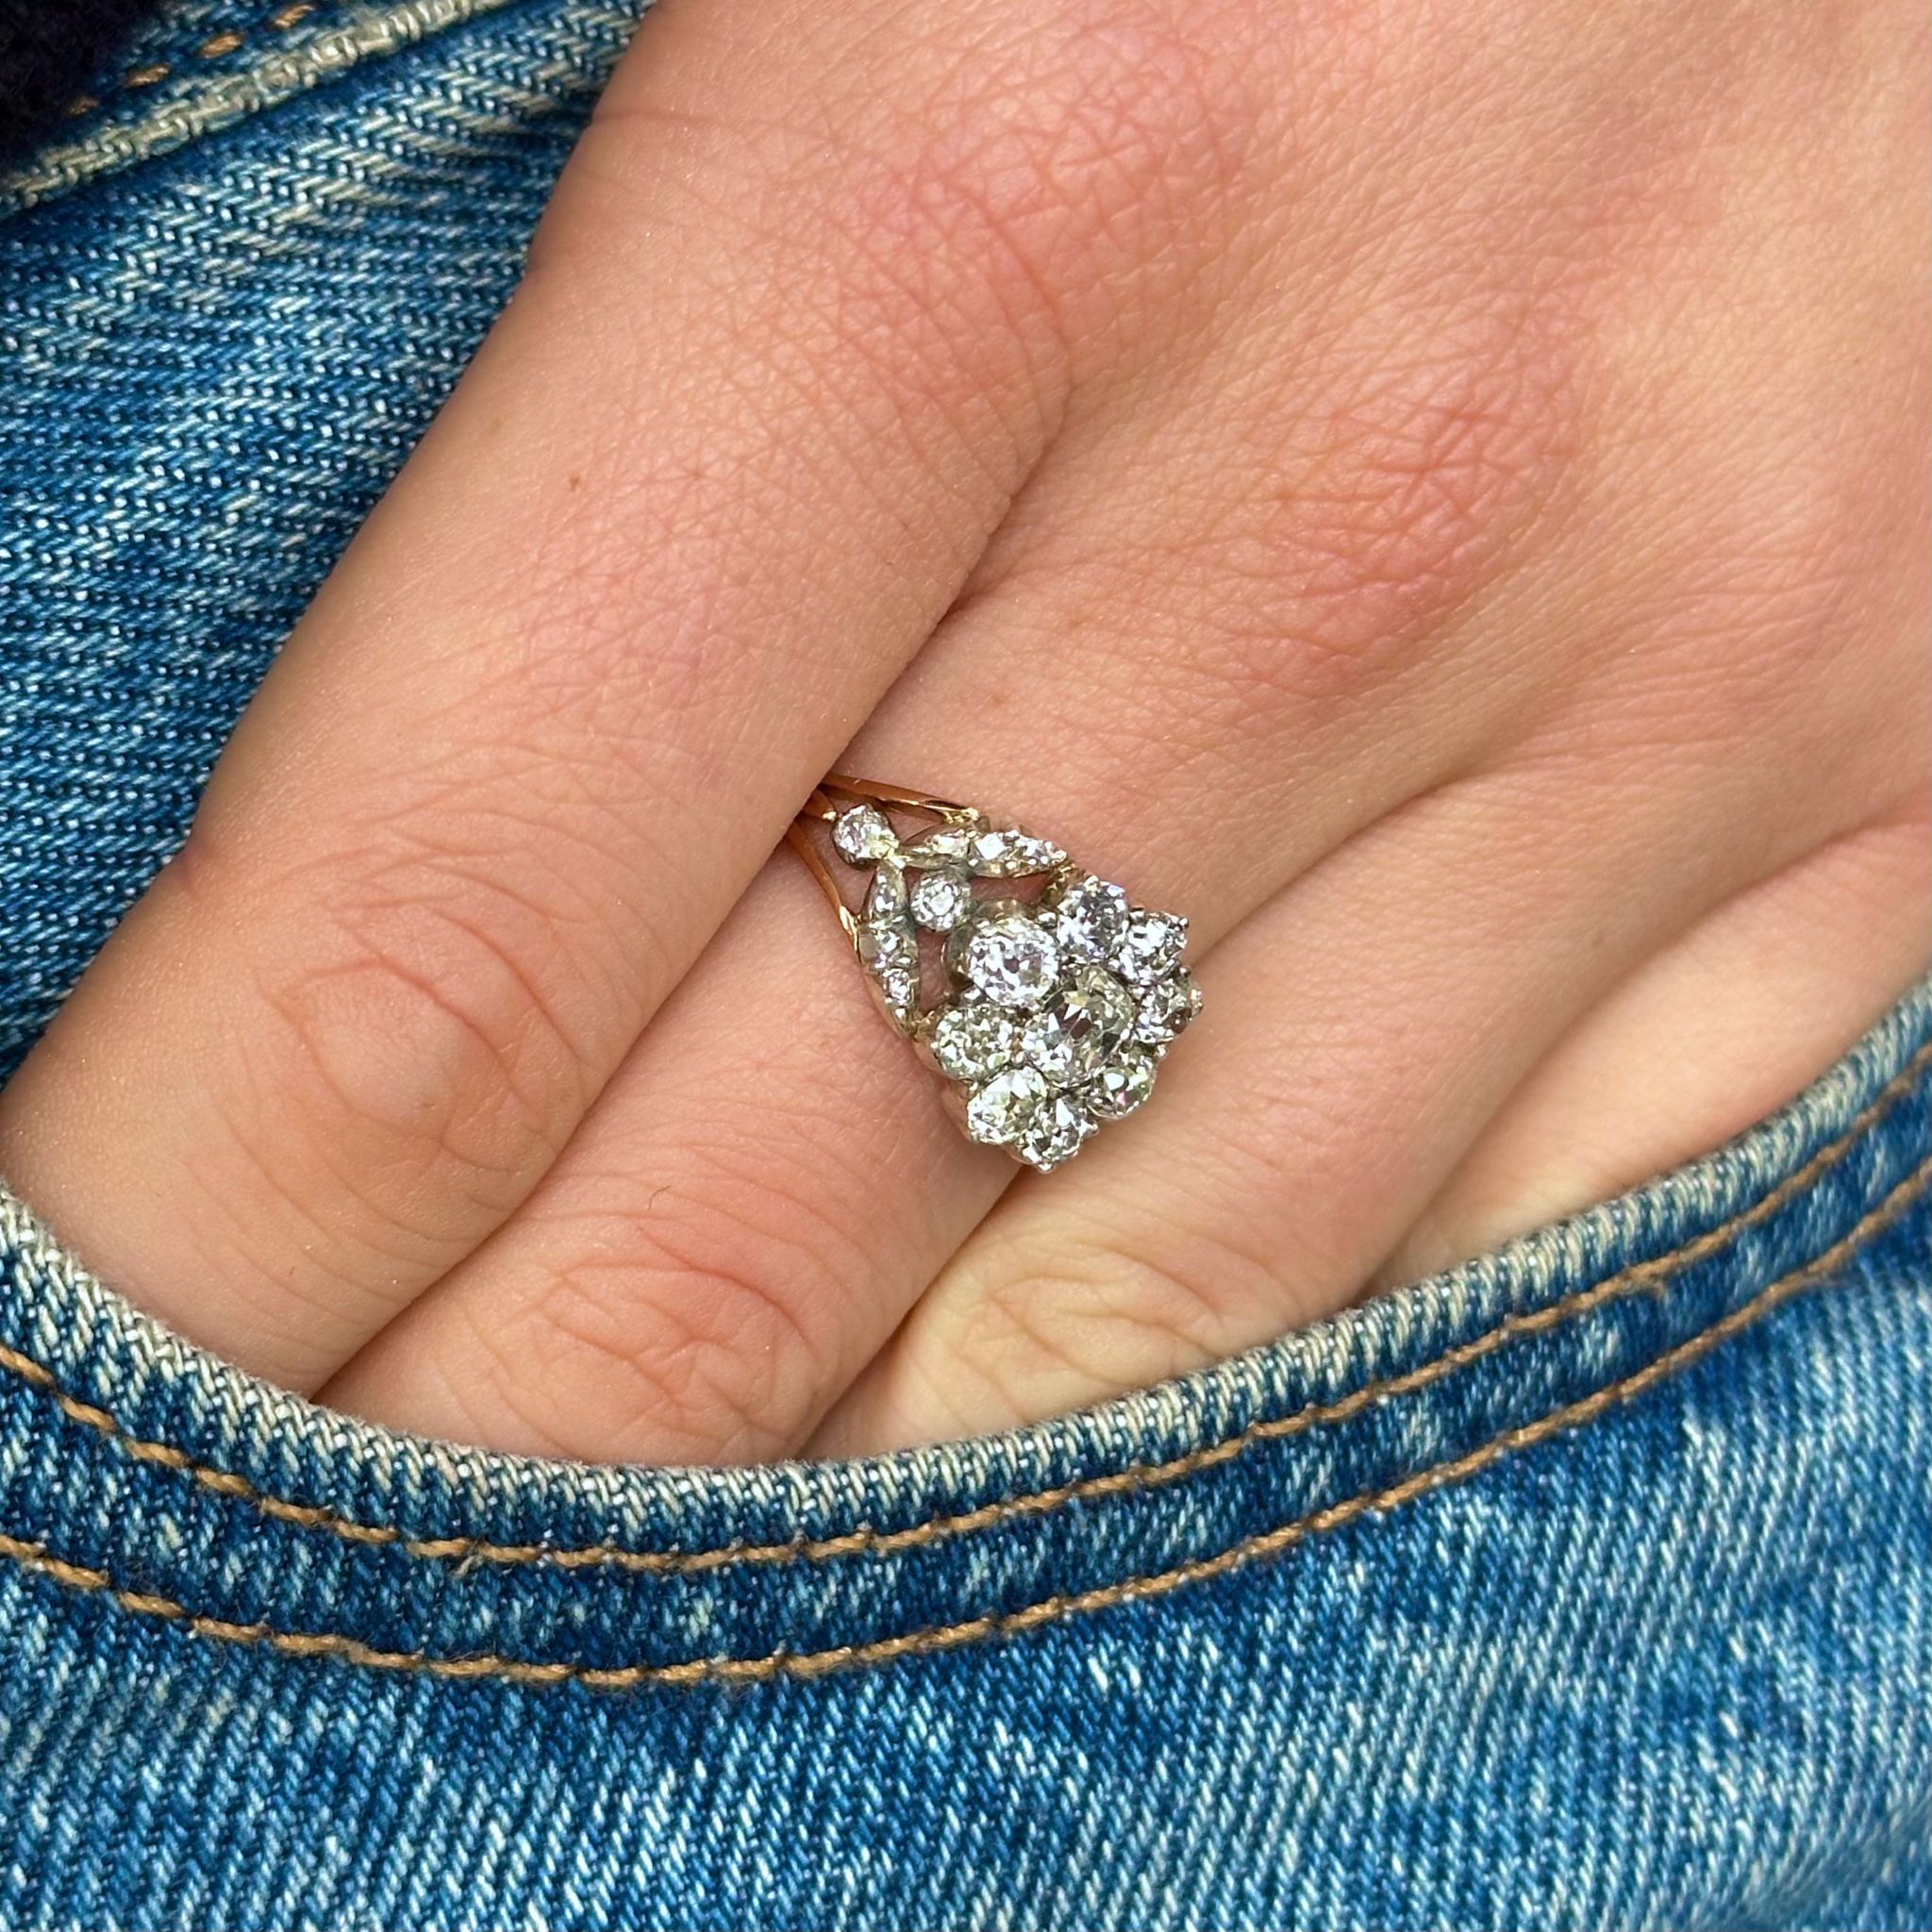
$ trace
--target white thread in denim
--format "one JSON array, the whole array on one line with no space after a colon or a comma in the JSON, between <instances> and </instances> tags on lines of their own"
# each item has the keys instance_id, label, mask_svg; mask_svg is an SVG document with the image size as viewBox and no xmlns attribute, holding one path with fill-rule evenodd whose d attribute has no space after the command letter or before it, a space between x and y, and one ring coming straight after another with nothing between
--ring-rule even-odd
<instances>
[{"instance_id":1,"label":"white thread in denim","mask_svg":"<svg viewBox=\"0 0 1932 1932\"><path fill-rule=\"evenodd\" d=\"M46 147L17 172L0 179L0 209L22 210L144 160L166 154L339 77L369 59L386 57L455 26L517 3L513 0L403 0L377 12L362 14L320 32L299 47L275 49L244 70L224 75L129 123L103 126L74 142ZM650 0L615 0L615 4L583 6L573 10L607 21L633 22Z\"/></svg>"}]
</instances>

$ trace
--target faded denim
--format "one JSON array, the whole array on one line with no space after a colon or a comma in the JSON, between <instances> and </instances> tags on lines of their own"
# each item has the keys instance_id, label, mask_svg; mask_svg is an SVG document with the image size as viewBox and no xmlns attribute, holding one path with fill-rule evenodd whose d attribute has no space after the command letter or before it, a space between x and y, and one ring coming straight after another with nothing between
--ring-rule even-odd
<instances>
[{"instance_id":1,"label":"faded denim","mask_svg":"<svg viewBox=\"0 0 1932 1932\"><path fill-rule=\"evenodd\" d=\"M1202 1374L1036 1428L865 1461L736 1470L569 1467L413 1441L317 1410L186 1346L97 1282L0 1191L0 1924L42 1926L1922 1926L1932 1918L1932 1364L1926 1201L1932 991L1923 985L1800 1100L1711 1157L1562 1225ZM152 24L127 66L10 185L0 271L0 1076L16 1062L122 910L181 836L206 769L277 641L420 431L509 288L533 219L636 9L577 0L425 0L365 9L185 0Z\"/></svg>"}]
</instances>

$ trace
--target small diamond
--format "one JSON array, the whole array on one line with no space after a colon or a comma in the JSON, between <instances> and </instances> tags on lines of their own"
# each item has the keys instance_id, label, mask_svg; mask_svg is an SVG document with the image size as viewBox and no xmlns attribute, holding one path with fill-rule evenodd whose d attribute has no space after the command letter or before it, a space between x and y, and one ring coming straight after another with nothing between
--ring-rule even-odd
<instances>
[{"instance_id":1,"label":"small diamond","mask_svg":"<svg viewBox=\"0 0 1932 1932\"><path fill-rule=\"evenodd\" d=\"M1057 939L1063 954L1098 962L1110 959L1125 930L1129 909L1126 892L1119 886L1088 875L1069 883L1054 898Z\"/></svg>"},{"instance_id":2,"label":"small diamond","mask_svg":"<svg viewBox=\"0 0 1932 1932\"><path fill-rule=\"evenodd\" d=\"M910 889L909 903L914 917L923 927L941 932L950 931L970 914L974 902L969 879L963 872L946 867L921 873Z\"/></svg>"},{"instance_id":3,"label":"small diamond","mask_svg":"<svg viewBox=\"0 0 1932 1932\"><path fill-rule=\"evenodd\" d=\"M834 823L832 836L835 847L847 861L856 865L870 863L894 851L897 844L896 836L886 814L875 806L861 803L843 811Z\"/></svg>"},{"instance_id":4,"label":"small diamond","mask_svg":"<svg viewBox=\"0 0 1932 1932\"><path fill-rule=\"evenodd\" d=\"M1097 966L1078 966L1060 991L1026 1023L1022 1046L1026 1058L1060 1085L1078 1085L1091 1077L1120 1049L1133 1032L1137 1017L1132 996L1114 976Z\"/></svg>"},{"instance_id":5,"label":"small diamond","mask_svg":"<svg viewBox=\"0 0 1932 1932\"><path fill-rule=\"evenodd\" d=\"M1051 991L1058 972L1058 953L1053 937L1024 909L1015 908L982 917L958 931L969 935L964 943L964 974L986 997L999 1006L1023 1010L1037 1007Z\"/></svg>"},{"instance_id":6,"label":"small diamond","mask_svg":"<svg viewBox=\"0 0 1932 1932\"><path fill-rule=\"evenodd\" d=\"M1019 877L1051 870L1066 861L1066 853L1055 844L1011 827L982 831L973 838L964 855L969 868L977 875L991 877Z\"/></svg>"},{"instance_id":7,"label":"small diamond","mask_svg":"<svg viewBox=\"0 0 1932 1932\"><path fill-rule=\"evenodd\" d=\"M897 1031L909 1034L917 1024L921 976L916 953L909 960L892 950L877 952L866 943L869 935L861 932L861 957L865 958L868 978Z\"/></svg>"},{"instance_id":8,"label":"small diamond","mask_svg":"<svg viewBox=\"0 0 1932 1932\"><path fill-rule=\"evenodd\" d=\"M916 1016L922 973L918 937L907 906L907 894L903 870L891 857L880 858L868 894L865 913L858 927L856 941L859 959L893 1022L900 1031L908 1030Z\"/></svg>"},{"instance_id":9,"label":"small diamond","mask_svg":"<svg viewBox=\"0 0 1932 1932\"><path fill-rule=\"evenodd\" d=\"M909 1031L917 1017L916 1009L919 987L918 974L896 966L878 969L873 975L873 982L894 1024L902 1031Z\"/></svg>"},{"instance_id":10,"label":"small diamond","mask_svg":"<svg viewBox=\"0 0 1932 1932\"><path fill-rule=\"evenodd\" d=\"M918 944L916 936L908 926L887 920L878 920L860 924L857 941L859 958L870 968L913 971L918 966Z\"/></svg>"},{"instance_id":11,"label":"small diamond","mask_svg":"<svg viewBox=\"0 0 1932 1932\"><path fill-rule=\"evenodd\" d=\"M1008 1066L1019 1048L1019 1025L1005 1010L987 1003L941 1007L930 1023L927 1043L937 1066L950 1078L966 1084L984 1079Z\"/></svg>"},{"instance_id":12,"label":"small diamond","mask_svg":"<svg viewBox=\"0 0 1932 1932\"><path fill-rule=\"evenodd\" d=\"M1095 1129L1096 1123L1075 1101L1057 1093L1036 1108L1024 1128L1011 1143L1011 1151L1024 1160L1041 1171L1048 1171L1070 1158Z\"/></svg>"},{"instance_id":13,"label":"small diamond","mask_svg":"<svg viewBox=\"0 0 1932 1932\"><path fill-rule=\"evenodd\" d=\"M1143 994L1135 1031L1142 1041L1160 1043L1173 1040L1193 1021L1201 1008L1201 996L1197 986L1186 969L1178 967Z\"/></svg>"},{"instance_id":14,"label":"small diamond","mask_svg":"<svg viewBox=\"0 0 1932 1932\"><path fill-rule=\"evenodd\" d=\"M1187 922L1174 914L1137 909L1129 917L1114 959L1121 977L1138 986L1149 986L1165 975L1178 963L1186 939Z\"/></svg>"},{"instance_id":15,"label":"small diamond","mask_svg":"<svg viewBox=\"0 0 1932 1932\"><path fill-rule=\"evenodd\" d=\"M974 1091L966 1105L966 1126L971 1139L991 1144L1012 1145L1030 1128L1035 1115L1052 1097L1046 1079L1037 1069L1022 1066L999 1074Z\"/></svg>"},{"instance_id":16,"label":"small diamond","mask_svg":"<svg viewBox=\"0 0 1932 1932\"><path fill-rule=\"evenodd\" d=\"M905 847L902 856L904 862L916 869L963 864L973 841L978 832L978 826L944 825L924 832Z\"/></svg>"},{"instance_id":17,"label":"small diamond","mask_svg":"<svg viewBox=\"0 0 1932 1932\"><path fill-rule=\"evenodd\" d=\"M866 900L866 918L874 924L898 922L908 909L908 897L903 866L895 858L883 856L878 859Z\"/></svg>"},{"instance_id":18,"label":"small diamond","mask_svg":"<svg viewBox=\"0 0 1932 1932\"><path fill-rule=\"evenodd\" d=\"M907 943L907 936L889 925L861 925L858 931L858 957L871 968L874 978L881 974L916 974L920 965L920 948L916 940Z\"/></svg>"},{"instance_id":19,"label":"small diamond","mask_svg":"<svg viewBox=\"0 0 1932 1932\"><path fill-rule=\"evenodd\" d=\"M1151 1054L1129 1043L1102 1070L1083 1091L1083 1097L1095 1114L1106 1119L1118 1119L1132 1111L1149 1097L1155 1081L1156 1062Z\"/></svg>"}]
</instances>

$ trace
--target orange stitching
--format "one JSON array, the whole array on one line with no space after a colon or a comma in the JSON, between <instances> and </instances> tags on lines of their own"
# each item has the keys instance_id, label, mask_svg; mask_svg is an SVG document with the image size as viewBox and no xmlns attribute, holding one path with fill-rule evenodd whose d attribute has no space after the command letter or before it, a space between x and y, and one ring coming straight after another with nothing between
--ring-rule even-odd
<instances>
[{"instance_id":1,"label":"orange stitching","mask_svg":"<svg viewBox=\"0 0 1932 1932\"><path fill-rule=\"evenodd\" d=\"M1845 1155L1868 1128L1892 1109L1932 1057L1928 1040L1842 1130L1761 1199L1670 1253L1627 1267L1539 1309L1504 1317L1497 1324L1409 1371L1370 1383L1332 1402L1315 1402L1163 1462L1137 1464L884 1532L864 1525L830 1537L691 1550L634 1551L603 1542L576 1548L450 1537L420 1538L392 1525L363 1524L324 1507L295 1503L261 1491L236 1473L199 1463L173 1444L132 1435L107 1410L69 1394L43 1363L0 1342L0 1367L49 1394L62 1413L103 1436L133 1459L177 1471L212 1492L247 1503L273 1520L322 1531L351 1542L395 1548L409 1558L572 1568L608 1566L637 1573L688 1574L720 1568L820 1560L857 1554L883 1555L969 1533L1018 1517L1044 1514L1071 1502L1158 1487L1235 1458L1257 1444L1348 1419L1375 1403L1419 1391L1523 1336L1542 1332L1614 1300L1657 1286L1763 1218Z\"/></svg>"},{"instance_id":2,"label":"orange stitching","mask_svg":"<svg viewBox=\"0 0 1932 1932\"><path fill-rule=\"evenodd\" d=\"M1507 1456L1594 1420L1614 1406L1652 1387L1789 1298L1827 1276L1866 1239L1897 1216L1932 1175L1928 1158L1842 1237L1812 1260L1769 1284L1748 1301L1642 1368L1534 1421L1503 1431L1467 1453L1424 1468L1382 1490L1357 1494L1241 1540L1212 1557L1191 1559L1167 1570L1044 1599L1011 1612L991 1613L887 1638L810 1652L777 1651L753 1657L716 1657L675 1663L594 1667L568 1661L528 1661L488 1653L459 1658L384 1650L340 1633L293 1632L194 1613L174 1599L118 1587L106 1572L59 1559L41 1545L0 1532L0 1556L76 1591L106 1593L125 1611L178 1623L192 1634L304 1657L325 1657L361 1666L457 1679L488 1678L537 1687L571 1682L598 1690L818 1676L833 1671L959 1647L989 1637L1010 1637L1077 1615L1157 1597L1224 1574L1371 1513L1385 1511L1474 1474Z\"/></svg>"},{"instance_id":3,"label":"orange stitching","mask_svg":"<svg viewBox=\"0 0 1932 1932\"><path fill-rule=\"evenodd\" d=\"M118 92L153 86L177 71L178 63L157 62L130 69L100 96L81 95L69 103L64 112L73 118L91 111ZM201 58L219 58L244 45L250 36L244 29L227 28L209 37L194 50ZM265 25L277 33L287 33L317 10L322 0L295 0L269 17Z\"/></svg>"}]
</instances>

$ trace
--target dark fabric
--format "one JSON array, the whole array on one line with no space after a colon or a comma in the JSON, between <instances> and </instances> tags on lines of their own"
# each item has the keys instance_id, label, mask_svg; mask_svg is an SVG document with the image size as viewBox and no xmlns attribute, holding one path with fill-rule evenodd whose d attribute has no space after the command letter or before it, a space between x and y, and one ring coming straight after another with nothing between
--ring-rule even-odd
<instances>
[{"instance_id":1,"label":"dark fabric","mask_svg":"<svg viewBox=\"0 0 1932 1932\"><path fill-rule=\"evenodd\" d=\"M17 158L61 119L157 0L0 0L0 163Z\"/></svg>"}]
</instances>

